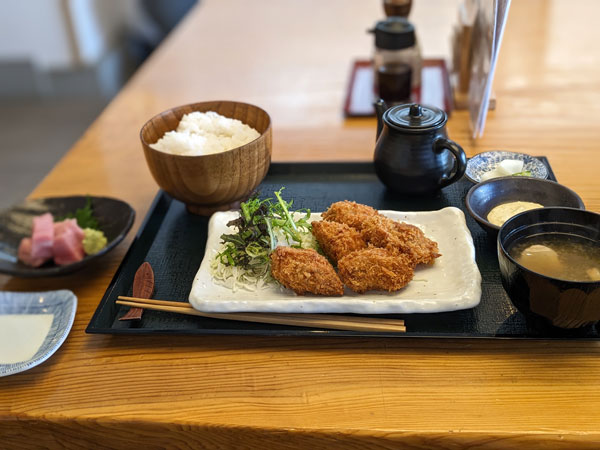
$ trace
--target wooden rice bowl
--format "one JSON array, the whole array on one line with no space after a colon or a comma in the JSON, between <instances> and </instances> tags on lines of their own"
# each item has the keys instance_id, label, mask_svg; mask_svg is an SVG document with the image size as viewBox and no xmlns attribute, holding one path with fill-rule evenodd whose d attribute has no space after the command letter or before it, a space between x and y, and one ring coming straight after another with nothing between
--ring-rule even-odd
<instances>
[{"instance_id":1,"label":"wooden rice bowl","mask_svg":"<svg viewBox=\"0 0 600 450\"><path fill-rule=\"evenodd\" d=\"M183 202L191 213L202 215L209 215L216 211L228 210L236 207L251 194L265 177L270 165L272 149L272 131L270 117L264 110L251 104L229 101L210 101L179 106L160 113L148 121L140 130L140 137L146 161L153 177L159 186L174 198ZM222 153L198 156L173 155L151 148L149 144L155 144L166 132L175 130L184 115L195 111L205 112L213 111L226 117L237 119L255 129L261 134L258 138L249 143Z\"/></svg>"}]
</instances>

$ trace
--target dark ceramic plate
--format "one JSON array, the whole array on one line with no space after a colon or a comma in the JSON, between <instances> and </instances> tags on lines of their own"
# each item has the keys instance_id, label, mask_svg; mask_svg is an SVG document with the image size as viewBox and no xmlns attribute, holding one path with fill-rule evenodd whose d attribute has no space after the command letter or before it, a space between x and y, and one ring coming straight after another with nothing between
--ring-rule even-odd
<instances>
[{"instance_id":1,"label":"dark ceramic plate","mask_svg":"<svg viewBox=\"0 0 600 450\"><path fill-rule=\"evenodd\" d=\"M491 238L495 239L501 227L491 224L487 219L488 213L495 207L501 204L517 201L524 201L538 203L546 207L567 207L585 209L584 203L577 193L566 187L552 180L545 180L528 177L517 177L509 176L487 180L473 186L468 192L465 199L467 211L484 230L488 233Z\"/></svg>"},{"instance_id":2,"label":"dark ceramic plate","mask_svg":"<svg viewBox=\"0 0 600 450\"><path fill-rule=\"evenodd\" d=\"M97 254L87 256L79 262L62 266L49 262L38 268L28 266L17 260L17 251L21 239L31 235L32 218L49 211L56 217L63 216L85 206L87 196L71 196L36 199L29 200L0 212L0 273L23 277L40 277L67 274L82 268L92 261L98 259L115 247L126 235L132 226L135 216L135 211L125 202L112 198L91 196L94 217L98 220L99 226L106 236L108 241L107 246Z\"/></svg>"}]
</instances>

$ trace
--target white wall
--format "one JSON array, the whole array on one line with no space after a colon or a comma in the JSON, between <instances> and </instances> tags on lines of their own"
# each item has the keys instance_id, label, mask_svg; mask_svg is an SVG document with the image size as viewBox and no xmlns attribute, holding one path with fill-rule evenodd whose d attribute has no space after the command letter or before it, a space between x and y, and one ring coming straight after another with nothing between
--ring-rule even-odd
<instances>
[{"instance_id":1,"label":"white wall","mask_svg":"<svg viewBox=\"0 0 600 450\"><path fill-rule=\"evenodd\" d=\"M72 68L80 64L87 65L94 65L113 47L123 28L136 13L137 0L0 0L0 60L29 60L41 70L66 69Z\"/></svg>"},{"instance_id":2,"label":"white wall","mask_svg":"<svg viewBox=\"0 0 600 450\"><path fill-rule=\"evenodd\" d=\"M61 4L61 0L0 0L0 60L30 60L42 69L51 69L64 67L73 64L74 57Z\"/></svg>"},{"instance_id":3,"label":"white wall","mask_svg":"<svg viewBox=\"0 0 600 450\"><path fill-rule=\"evenodd\" d=\"M119 36L128 20L134 13L135 0L67 0L70 19L72 24L79 58L84 65L92 65L98 62L110 49L114 47Z\"/></svg>"},{"instance_id":4,"label":"white wall","mask_svg":"<svg viewBox=\"0 0 600 450\"><path fill-rule=\"evenodd\" d=\"M138 6L137 0L0 0L0 60L30 60L42 70L53 69L70 69L79 63L90 65L97 63L114 45L122 29L126 24L147 36L152 36L152 29L148 27L143 13ZM452 25L456 20L458 5L463 0L446 0L434 16L424 5L428 0L415 0L409 19L415 24L423 53L427 56L449 56ZM437 27L441 32L430 35L418 32L423 24ZM365 30L374 24L365 22ZM381 8L381 18L383 18L383 8ZM439 36L448 36L441 40ZM327 0L323 0L325 8Z\"/></svg>"},{"instance_id":5,"label":"white wall","mask_svg":"<svg viewBox=\"0 0 600 450\"><path fill-rule=\"evenodd\" d=\"M437 8L435 14L431 14L431 9L427 4L428 0L413 0L413 5L408 19L415 25L416 33L419 41L422 54L426 57L431 58L451 58L451 37L454 25L457 21L459 6L464 0L446 0L436 3ZM436 33L424 33L420 31L422 29L437 29Z\"/></svg>"}]
</instances>

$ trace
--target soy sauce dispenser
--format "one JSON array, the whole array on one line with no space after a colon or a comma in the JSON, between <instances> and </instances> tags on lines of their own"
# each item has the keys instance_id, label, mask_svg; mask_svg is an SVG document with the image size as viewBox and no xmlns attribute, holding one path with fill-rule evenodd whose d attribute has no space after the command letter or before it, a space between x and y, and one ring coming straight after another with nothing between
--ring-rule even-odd
<instances>
[{"instance_id":1,"label":"soy sauce dispenser","mask_svg":"<svg viewBox=\"0 0 600 450\"><path fill-rule=\"evenodd\" d=\"M370 30L375 36L375 47L373 59L374 67L374 77L376 98L383 98L388 105L407 103L411 101L411 95L419 91L421 84L421 68L422 64L420 52L415 33L415 27L404 17L389 17L385 20L377 22L374 29Z\"/></svg>"}]
</instances>

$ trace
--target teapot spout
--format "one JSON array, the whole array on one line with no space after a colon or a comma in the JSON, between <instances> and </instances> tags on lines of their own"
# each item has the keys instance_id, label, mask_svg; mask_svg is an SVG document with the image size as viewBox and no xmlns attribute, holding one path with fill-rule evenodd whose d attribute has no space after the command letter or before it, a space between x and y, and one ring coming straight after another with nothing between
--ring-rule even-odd
<instances>
[{"instance_id":1,"label":"teapot spout","mask_svg":"<svg viewBox=\"0 0 600 450\"><path fill-rule=\"evenodd\" d=\"M374 104L377 120L377 127L376 140L378 139L383 129L384 122L383 121L383 114L387 109L387 105L383 99L378 99Z\"/></svg>"}]
</instances>

